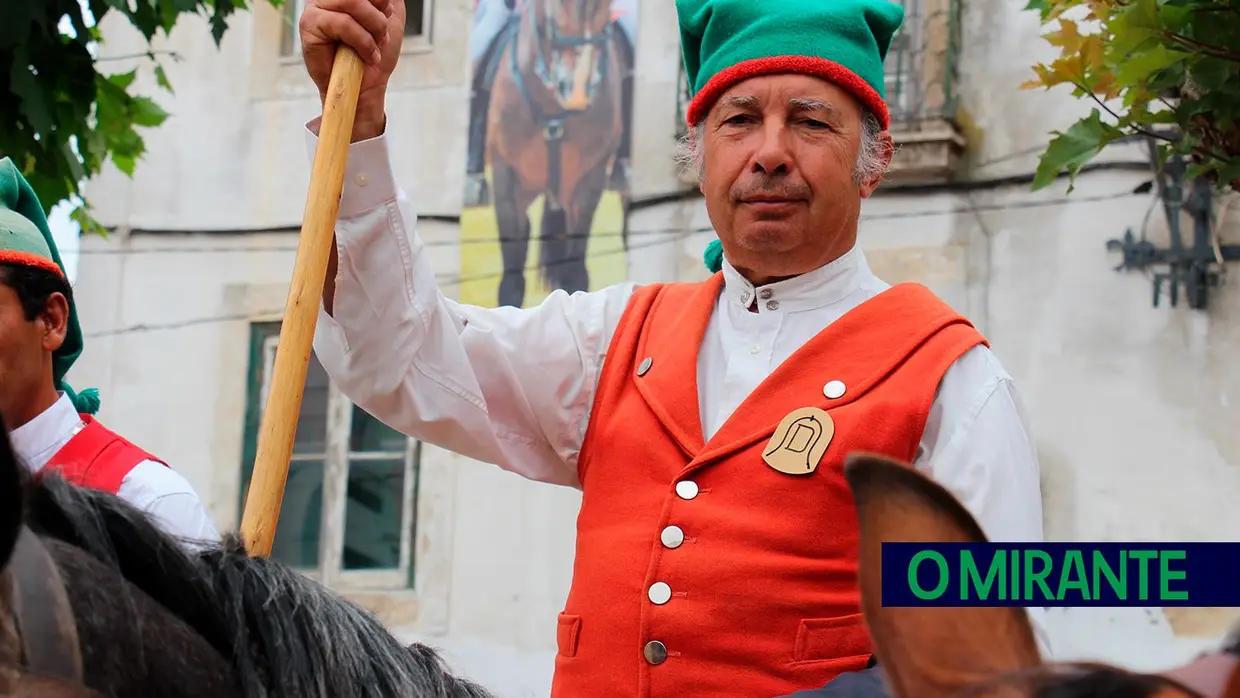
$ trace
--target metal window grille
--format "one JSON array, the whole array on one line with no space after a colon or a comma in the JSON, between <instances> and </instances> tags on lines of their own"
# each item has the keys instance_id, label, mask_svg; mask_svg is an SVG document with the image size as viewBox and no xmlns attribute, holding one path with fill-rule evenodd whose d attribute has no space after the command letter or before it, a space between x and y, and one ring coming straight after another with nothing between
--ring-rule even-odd
<instances>
[{"instance_id":1,"label":"metal window grille","mask_svg":"<svg viewBox=\"0 0 1240 698\"><path fill-rule=\"evenodd\" d=\"M894 130L902 128L916 129L918 122L953 118L956 112L957 60L960 42L960 0L892 0L905 8L905 22L893 38L885 62L885 90Z\"/></svg>"}]
</instances>

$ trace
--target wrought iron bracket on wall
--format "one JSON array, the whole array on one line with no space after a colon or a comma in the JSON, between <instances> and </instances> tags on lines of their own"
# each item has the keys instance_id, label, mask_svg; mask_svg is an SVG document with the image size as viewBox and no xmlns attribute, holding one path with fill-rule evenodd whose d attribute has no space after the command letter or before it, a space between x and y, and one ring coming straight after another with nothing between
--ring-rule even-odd
<instances>
[{"instance_id":1,"label":"wrought iron bracket on wall","mask_svg":"<svg viewBox=\"0 0 1240 698\"><path fill-rule=\"evenodd\" d=\"M1184 174L1187 166L1183 157L1175 156L1168 161L1155 180L1168 224L1170 245L1162 249L1144 238L1137 240L1129 227L1122 239L1111 239L1106 244L1108 250L1122 252L1122 261L1114 270L1145 270L1158 265L1166 265L1166 270L1153 273L1153 307L1158 307L1165 287L1172 307L1177 306L1182 285L1190 308L1206 309L1210 290L1219 284L1223 263L1240 260L1240 245L1216 245L1213 234L1213 187L1206 179L1198 177L1189 184L1189 195L1185 198ZM1181 211L1189 212L1194 230L1191 243L1186 245L1181 229Z\"/></svg>"}]
</instances>

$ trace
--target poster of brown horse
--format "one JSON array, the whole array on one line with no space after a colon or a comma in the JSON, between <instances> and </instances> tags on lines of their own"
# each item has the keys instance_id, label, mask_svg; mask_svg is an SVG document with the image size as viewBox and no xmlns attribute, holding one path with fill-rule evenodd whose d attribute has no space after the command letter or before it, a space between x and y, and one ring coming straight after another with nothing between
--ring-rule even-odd
<instances>
[{"instance_id":1,"label":"poster of brown horse","mask_svg":"<svg viewBox=\"0 0 1240 698\"><path fill-rule=\"evenodd\" d=\"M636 0L477 0L471 37L471 93L466 192L461 219L461 302L484 306L532 306L554 290L595 290L628 278L627 223Z\"/></svg>"}]
</instances>

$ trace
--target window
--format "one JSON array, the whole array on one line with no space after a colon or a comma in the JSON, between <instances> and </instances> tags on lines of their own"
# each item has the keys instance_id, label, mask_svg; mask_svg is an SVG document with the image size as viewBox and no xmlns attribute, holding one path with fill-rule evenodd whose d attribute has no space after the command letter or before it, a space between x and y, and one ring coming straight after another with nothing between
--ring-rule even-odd
<instances>
[{"instance_id":1,"label":"window","mask_svg":"<svg viewBox=\"0 0 1240 698\"><path fill-rule=\"evenodd\" d=\"M331 382L320 362L311 354L290 467L271 556L327 584L340 587L400 589L413 587L415 525L421 444L393 430L348 401ZM269 388L279 337L279 322L252 325L250 360L242 474L242 504L243 508L256 453L259 426Z\"/></svg>"},{"instance_id":2,"label":"window","mask_svg":"<svg viewBox=\"0 0 1240 698\"><path fill-rule=\"evenodd\" d=\"M905 121L915 119L919 116L917 112L922 100L921 59L924 52L922 0L891 0L904 6L905 22L892 38L884 65L885 95L892 121Z\"/></svg>"},{"instance_id":3,"label":"window","mask_svg":"<svg viewBox=\"0 0 1240 698\"><path fill-rule=\"evenodd\" d=\"M932 122L945 120L952 121L956 117L957 60L960 44L960 0L890 0L904 6L905 21L892 40L885 63L885 91L893 123L893 131L915 131L936 128Z\"/></svg>"},{"instance_id":4,"label":"window","mask_svg":"<svg viewBox=\"0 0 1240 698\"><path fill-rule=\"evenodd\" d=\"M686 134L688 127L686 122L687 116L688 106L691 100L690 88L683 60L679 62L678 76L677 113L676 134L678 138L682 138Z\"/></svg>"},{"instance_id":5,"label":"window","mask_svg":"<svg viewBox=\"0 0 1240 698\"><path fill-rule=\"evenodd\" d=\"M284 4L281 9L283 16L280 55L284 57L292 57L300 54L298 23L305 0L283 0ZM406 45L410 44L408 37L418 37L424 40L428 39L432 0L404 0L406 11L405 35Z\"/></svg>"}]
</instances>

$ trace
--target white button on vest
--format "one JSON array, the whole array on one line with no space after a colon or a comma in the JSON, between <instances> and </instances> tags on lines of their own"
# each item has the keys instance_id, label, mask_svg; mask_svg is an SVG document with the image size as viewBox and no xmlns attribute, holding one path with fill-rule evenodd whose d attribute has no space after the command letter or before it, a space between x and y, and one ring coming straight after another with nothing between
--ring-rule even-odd
<instances>
[{"instance_id":1,"label":"white button on vest","mask_svg":"<svg viewBox=\"0 0 1240 698\"><path fill-rule=\"evenodd\" d=\"M657 605L665 604L671 597L671 590L669 585L663 582L658 582L650 586L648 596L651 602Z\"/></svg>"},{"instance_id":2,"label":"white button on vest","mask_svg":"<svg viewBox=\"0 0 1240 698\"><path fill-rule=\"evenodd\" d=\"M844 383L838 380L833 380L825 384L823 391L824 395L830 399L836 399L844 395L846 391L846 387Z\"/></svg>"},{"instance_id":3,"label":"white button on vest","mask_svg":"<svg viewBox=\"0 0 1240 698\"><path fill-rule=\"evenodd\" d=\"M672 525L664 528L661 533L661 541L665 547L674 549L680 546L684 540L684 532L677 526Z\"/></svg>"},{"instance_id":4,"label":"white button on vest","mask_svg":"<svg viewBox=\"0 0 1240 698\"><path fill-rule=\"evenodd\" d=\"M675 489L678 496L686 500L690 500L696 497L699 491L699 489L695 482L691 481L681 481L676 484Z\"/></svg>"}]
</instances>

